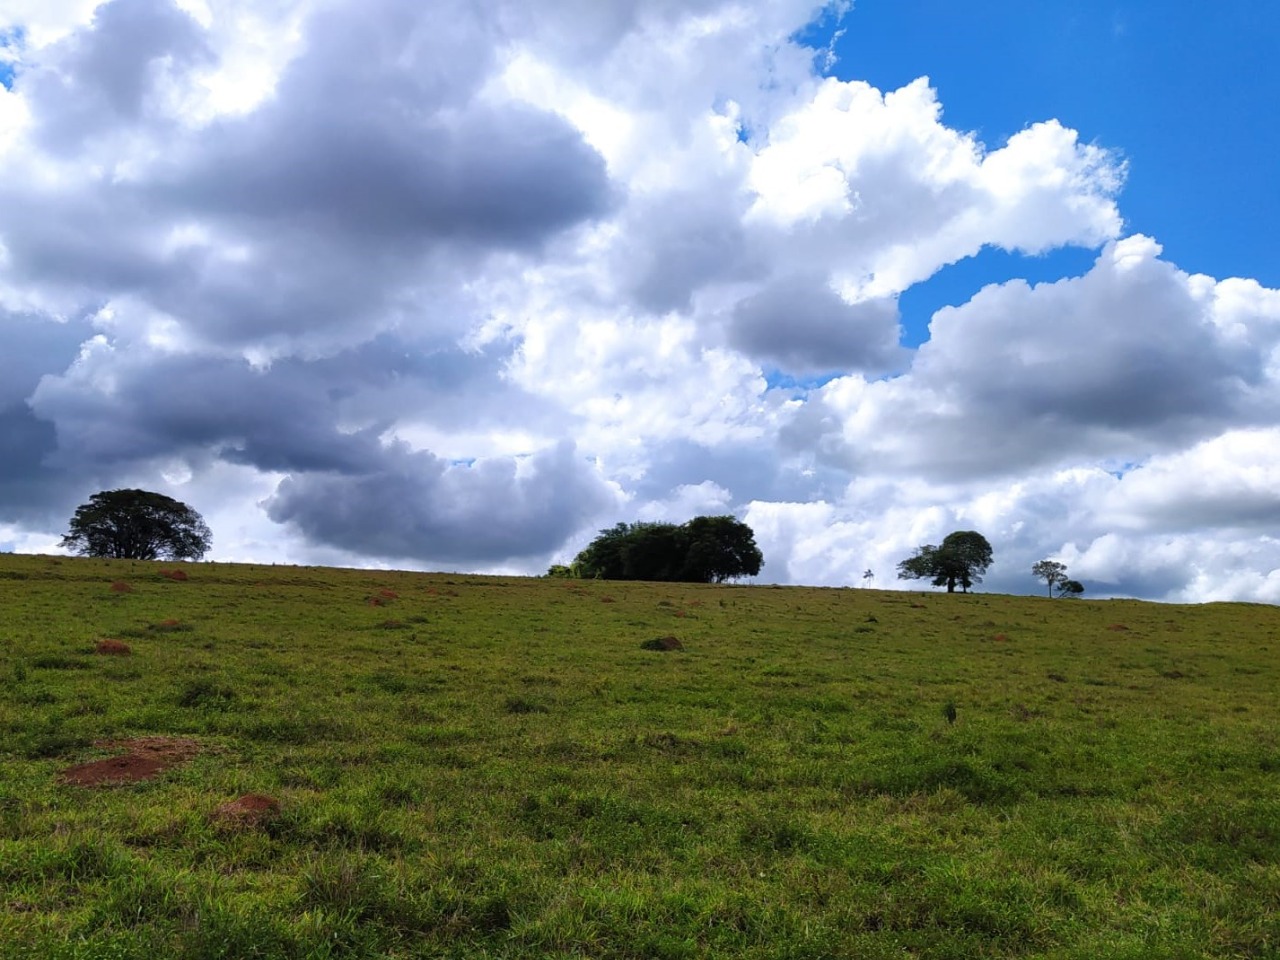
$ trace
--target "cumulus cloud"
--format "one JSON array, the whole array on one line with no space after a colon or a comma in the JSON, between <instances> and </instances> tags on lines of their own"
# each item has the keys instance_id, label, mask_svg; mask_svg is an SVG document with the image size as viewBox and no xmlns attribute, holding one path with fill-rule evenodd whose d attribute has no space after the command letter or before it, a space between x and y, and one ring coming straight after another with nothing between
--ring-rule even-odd
<instances>
[{"instance_id":1,"label":"cumulus cloud","mask_svg":"<svg viewBox=\"0 0 1280 960\"><path fill-rule=\"evenodd\" d=\"M1096 593L1280 600L1280 552L1273 541L1280 293L1246 279L1201 277L1165 260L1155 239L1125 235L1119 202L1126 172L1118 154L1052 118L1037 118L1003 144L950 127L926 78L892 91L818 75L823 53L796 40L818 9L808 0L742 6L722 0L586 3L453 0L426 8L415 2L69 0L0 10L13 75L0 96L0 526L3 543L44 548L79 501L104 486L149 486L191 501L213 524L218 557L535 572L614 521L734 512L752 524L767 558L763 578L783 582L892 584L896 561L953 529L981 528L997 549L991 589L1031 590L1030 563L1057 555ZM1034 255L1072 244L1099 251L1090 271L1052 283L992 285L936 313L922 347L902 347L897 297L947 266L990 247Z\"/></svg>"}]
</instances>

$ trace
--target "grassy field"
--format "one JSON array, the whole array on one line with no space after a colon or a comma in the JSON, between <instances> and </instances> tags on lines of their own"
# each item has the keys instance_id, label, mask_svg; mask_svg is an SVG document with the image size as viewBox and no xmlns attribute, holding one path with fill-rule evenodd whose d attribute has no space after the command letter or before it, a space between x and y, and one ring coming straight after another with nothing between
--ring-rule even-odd
<instances>
[{"instance_id":1,"label":"grassy field","mask_svg":"<svg viewBox=\"0 0 1280 960\"><path fill-rule=\"evenodd\" d=\"M186 582L164 578L165 564L0 555L0 956L52 958L357 957L1158 958L1280 957L1280 609L1246 605L1184 606L850 590L585 582L210 564L186 565ZM144 782L97 788L65 783L66 768L113 753L101 743L143 736L193 740L199 752ZM235 820L218 809L248 793L278 800L276 815ZM102 638L127 643L129 656L95 654ZM671 635L683 649L644 649Z\"/></svg>"}]
</instances>

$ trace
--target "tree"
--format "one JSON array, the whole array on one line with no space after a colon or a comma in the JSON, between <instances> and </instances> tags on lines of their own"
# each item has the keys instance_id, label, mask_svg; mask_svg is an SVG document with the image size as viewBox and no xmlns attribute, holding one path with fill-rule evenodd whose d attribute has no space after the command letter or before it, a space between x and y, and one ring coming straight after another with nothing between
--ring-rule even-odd
<instances>
[{"instance_id":1,"label":"tree","mask_svg":"<svg viewBox=\"0 0 1280 960\"><path fill-rule=\"evenodd\" d=\"M701 582L722 582L733 577L758 574L763 561L750 527L730 516L696 517L682 525L655 522L621 523L602 531L574 560L573 567L581 577L618 580Z\"/></svg>"},{"instance_id":2,"label":"tree","mask_svg":"<svg viewBox=\"0 0 1280 960\"><path fill-rule=\"evenodd\" d=\"M212 536L201 515L185 504L161 494L135 489L122 489L95 493L88 502L78 507L70 522L70 531L62 538L61 546L84 556L147 560L160 559L199 559L210 549Z\"/></svg>"},{"instance_id":3,"label":"tree","mask_svg":"<svg viewBox=\"0 0 1280 960\"><path fill-rule=\"evenodd\" d=\"M720 582L740 576L758 574L764 558L755 542L753 529L730 515L695 517L680 528L684 559L678 579L685 582Z\"/></svg>"},{"instance_id":4,"label":"tree","mask_svg":"<svg viewBox=\"0 0 1280 960\"><path fill-rule=\"evenodd\" d=\"M1032 572L1035 577L1044 580L1047 584L1049 596L1052 598L1055 587L1067 580L1066 565L1057 561L1046 559L1033 563Z\"/></svg>"},{"instance_id":5,"label":"tree","mask_svg":"<svg viewBox=\"0 0 1280 960\"><path fill-rule=\"evenodd\" d=\"M1079 581L1071 579L1067 579L1060 582L1057 587L1058 591L1058 597L1071 599L1077 598L1084 593L1084 587Z\"/></svg>"},{"instance_id":6,"label":"tree","mask_svg":"<svg viewBox=\"0 0 1280 960\"><path fill-rule=\"evenodd\" d=\"M985 537L974 531L955 531L947 536L940 545L925 545L917 549L914 555L898 564L898 579L930 579L935 586L946 586L949 594L959 585L965 593L974 585L982 582L982 578L993 559L992 549Z\"/></svg>"}]
</instances>

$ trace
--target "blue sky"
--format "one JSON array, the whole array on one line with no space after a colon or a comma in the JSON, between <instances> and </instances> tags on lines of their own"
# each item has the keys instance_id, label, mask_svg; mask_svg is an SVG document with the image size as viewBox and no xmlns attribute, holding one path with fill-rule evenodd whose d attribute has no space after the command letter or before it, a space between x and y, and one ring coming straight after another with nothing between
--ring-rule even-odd
<instances>
[{"instance_id":1,"label":"blue sky","mask_svg":"<svg viewBox=\"0 0 1280 960\"><path fill-rule=\"evenodd\" d=\"M22 41L22 32L19 28L10 30L0 30L0 85L8 89L12 86L14 71L13 64L7 55L19 46Z\"/></svg>"},{"instance_id":2,"label":"blue sky","mask_svg":"<svg viewBox=\"0 0 1280 960\"><path fill-rule=\"evenodd\" d=\"M1128 162L1128 177L1120 201L1128 232L1152 235L1164 246L1165 257L1191 272L1254 278L1271 287L1280 286L1280 261L1273 238L1280 219L1280 15L1275 4L1253 0L1118 2L1114 0L986 0L976 5L944 0L859 0L837 26L827 19L803 35L817 46L826 45L836 28L834 77L865 80L887 92L926 75L937 90L947 125L974 132L991 149L1028 124L1053 117L1080 132L1081 138L1119 152ZM1084 271L1093 261L1093 252L1062 250L1041 258L1025 258L988 250L972 261L951 267L903 295L902 305L908 338L918 343L932 308L969 298L977 284L1021 277L1037 282Z\"/></svg>"}]
</instances>

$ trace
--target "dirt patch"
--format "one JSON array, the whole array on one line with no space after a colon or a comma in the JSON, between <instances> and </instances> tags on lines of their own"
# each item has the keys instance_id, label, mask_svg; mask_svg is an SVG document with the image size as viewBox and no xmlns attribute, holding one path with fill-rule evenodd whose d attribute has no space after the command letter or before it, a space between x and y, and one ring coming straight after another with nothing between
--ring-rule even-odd
<instances>
[{"instance_id":1,"label":"dirt patch","mask_svg":"<svg viewBox=\"0 0 1280 960\"><path fill-rule=\"evenodd\" d=\"M993 642L1002 643L1008 642L1009 638L1006 634L1002 633L996 633L992 638Z\"/></svg>"},{"instance_id":2,"label":"dirt patch","mask_svg":"<svg viewBox=\"0 0 1280 960\"><path fill-rule=\"evenodd\" d=\"M94 652L101 655L128 656L133 652L128 644L116 639L99 639L95 645Z\"/></svg>"},{"instance_id":3,"label":"dirt patch","mask_svg":"<svg viewBox=\"0 0 1280 960\"><path fill-rule=\"evenodd\" d=\"M199 752L199 744L192 739L154 736L115 741L110 740L96 741L94 746L104 749L124 751L118 755L73 766L63 771L60 777L61 783L89 787L118 785L152 779L160 773L176 764L190 760Z\"/></svg>"},{"instance_id":4,"label":"dirt patch","mask_svg":"<svg viewBox=\"0 0 1280 960\"><path fill-rule=\"evenodd\" d=\"M133 587L126 582L120 581L115 581L111 583L109 590L115 593L129 593L133 592Z\"/></svg>"},{"instance_id":5,"label":"dirt patch","mask_svg":"<svg viewBox=\"0 0 1280 960\"><path fill-rule=\"evenodd\" d=\"M175 582L185 582L189 580L189 576L186 571L179 569L168 571L161 571L160 576Z\"/></svg>"},{"instance_id":6,"label":"dirt patch","mask_svg":"<svg viewBox=\"0 0 1280 960\"><path fill-rule=\"evenodd\" d=\"M248 794L220 806L213 812L212 819L216 823L224 826L246 828L256 827L277 816L280 810L280 803L275 798L261 794Z\"/></svg>"}]
</instances>

